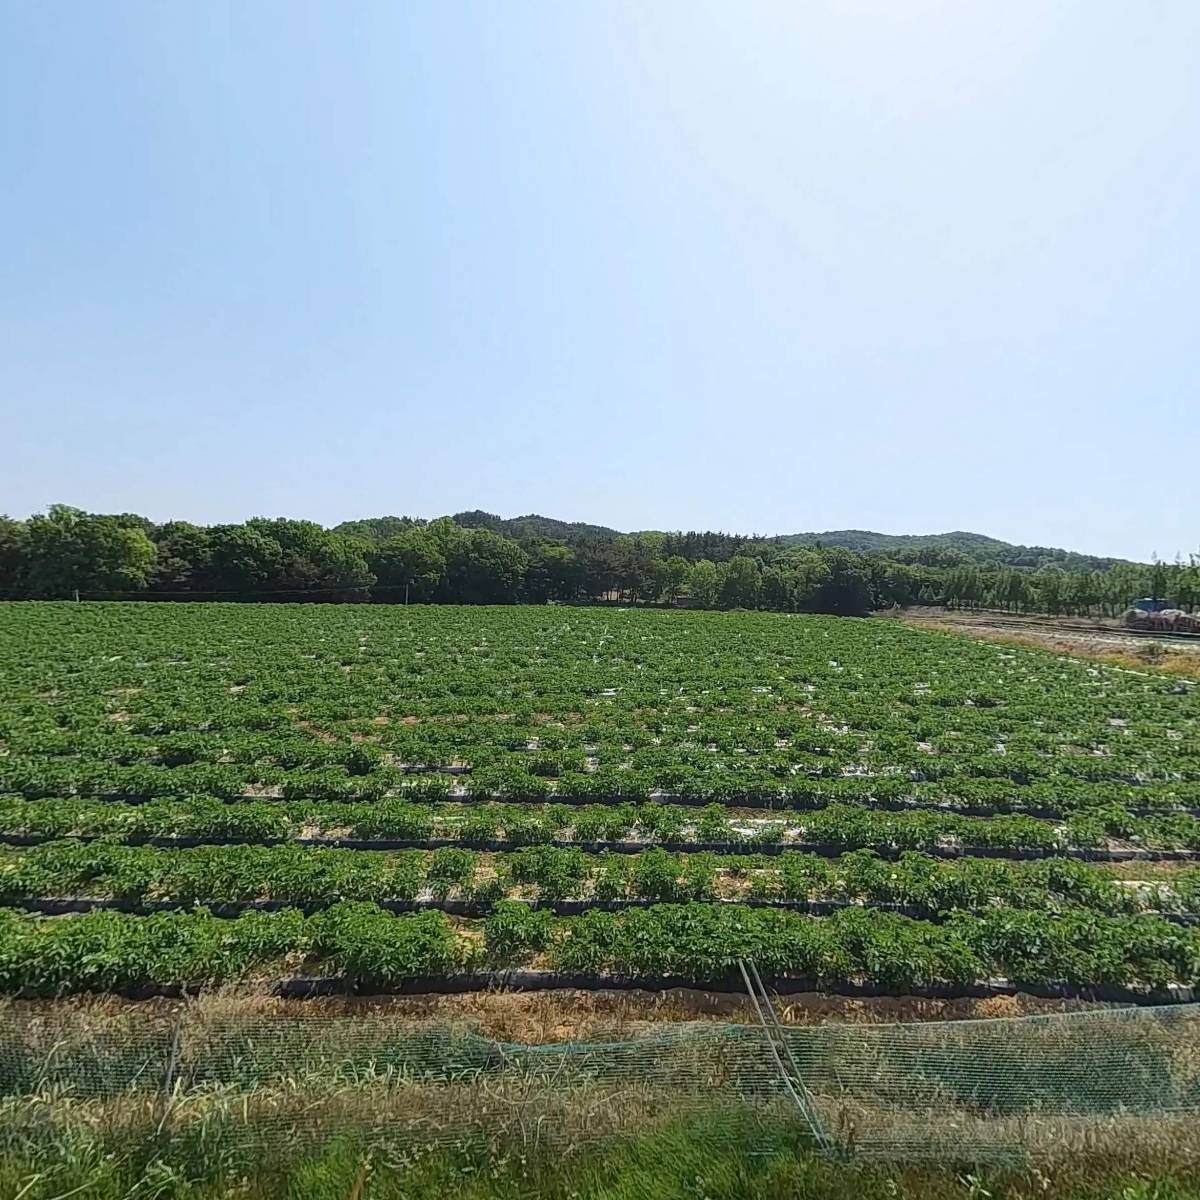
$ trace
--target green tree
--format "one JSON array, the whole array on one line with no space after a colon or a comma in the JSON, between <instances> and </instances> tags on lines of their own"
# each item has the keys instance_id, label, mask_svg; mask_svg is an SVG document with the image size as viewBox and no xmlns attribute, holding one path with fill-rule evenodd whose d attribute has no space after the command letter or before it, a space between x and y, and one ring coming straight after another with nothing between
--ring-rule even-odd
<instances>
[{"instance_id":1,"label":"green tree","mask_svg":"<svg viewBox=\"0 0 1200 1200\"><path fill-rule=\"evenodd\" d=\"M667 558L659 560L656 578L659 596L669 602L674 601L682 592L687 584L691 569L686 559L679 555L673 555Z\"/></svg>"},{"instance_id":2,"label":"green tree","mask_svg":"<svg viewBox=\"0 0 1200 1200\"><path fill-rule=\"evenodd\" d=\"M1010 611L1023 611L1028 607L1030 599L1029 572L1011 567L1004 567L998 571L993 581L991 598L993 603Z\"/></svg>"},{"instance_id":3,"label":"green tree","mask_svg":"<svg viewBox=\"0 0 1200 1200\"><path fill-rule=\"evenodd\" d=\"M426 523L409 517L384 516L380 517L344 522L334 527L331 533L354 538L375 546L379 545L413 528L420 528Z\"/></svg>"},{"instance_id":4,"label":"green tree","mask_svg":"<svg viewBox=\"0 0 1200 1200\"><path fill-rule=\"evenodd\" d=\"M1180 607L1192 612L1200 608L1200 554L1190 556L1188 564L1179 566L1176 584L1176 593Z\"/></svg>"},{"instance_id":5,"label":"green tree","mask_svg":"<svg viewBox=\"0 0 1200 1200\"><path fill-rule=\"evenodd\" d=\"M866 560L859 554L838 548L828 548L821 552L828 575L817 591L817 611L846 615L859 615L869 612L871 603L871 590Z\"/></svg>"},{"instance_id":6,"label":"green tree","mask_svg":"<svg viewBox=\"0 0 1200 1200\"><path fill-rule=\"evenodd\" d=\"M1098 572L1074 571L1067 574L1065 592L1065 605L1072 612L1089 615L1102 598L1102 583Z\"/></svg>"},{"instance_id":7,"label":"green tree","mask_svg":"<svg viewBox=\"0 0 1200 1200\"><path fill-rule=\"evenodd\" d=\"M446 557L437 539L424 527L411 524L400 532L386 539L376 548L368 553L368 565L375 575L380 588L394 591L387 598L393 600L401 599L401 590L406 589L407 598L416 601L426 601L435 598L445 579L447 568Z\"/></svg>"},{"instance_id":8,"label":"green tree","mask_svg":"<svg viewBox=\"0 0 1200 1200\"><path fill-rule=\"evenodd\" d=\"M689 578L689 588L691 596L700 605L707 608L715 607L717 601L719 581L716 565L708 559L701 559L692 566Z\"/></svg>"},{"instance_id":9,"label":"green tree","mask_svg":"<svg viewBox=\"0 0 1200 1200\"><path fill-rule=\"evenodd\" d=\"M1110 615L1121 613L1127 608L1132 600L1145 595L1149 589L1148 570L1136 564L1119 563L1110 569L1105 578L1105 605Z\"/></svg>"},{"instance_id":10,"label":"green tree","mask_svg":"<svg viewBox=\"0 0 1200 1200\"><path fill-rule=\"evenodd\" d=\"M771 611L787 611L791 606L791 594L788 577L780 567L774 565L764 569L761 574L758 601L761 608Z\"/></svg>"},{"instance_id":11,"label":"green tree","mask_svg":"<svg viewBox=\"0 0 1200 1200\"><path fill-rule=\"evenodd\" d=\"M919 569L912 565L893 561L884 561L878 565L872 573L872 586L875 607L889 607L895 605L905 607L918 601L922 581Z\"/></svg>"},{"instance_id":12,"label":"green tree","mask_svg":"<svg viewBox=\"0 0 1200 1200\"><path fill-rule=\"evenodd\" d=\"M949 573L946 586L947 599L960 606L974 608L983 603L987 597L989 591L988 580L977 564L970 563L954 567Z\"/></svg>"},{"instance_id":13,"label":"green tree","mask_svg":"<svg viewBox=\"0 0 1200 1200\"><path fill-rule=\"evenodd\" d=\"M822 551L814 550L802 550L788 556L786 568L791 577L793 604L799 611L820 611L823 591L831 581L831 571Z\"/></svg>"},{"instance_id":14,"label":"green tree","mask_svg":"<svg viewBox=\"0 0 1200 1200\"><path fill-rule=\"evenodd\" d=\"M1047 565L1037 570L1033 577L1033 588L1039 610L1052 614L1058 614L1062 610L1066 594L1066 576L1064 571L1057 566Z\"/></svg>"},{"instance_id":15,"label":"green tree","mask_svg":"<svg viewBox=\"0 0 1200 1200\"><path fill-rule=\"evenodd\" d=\"M366 544L329 531L314 522L280 518L274 519L254 518L246 523L247 528L275 542L280 550L278 587L285 590L361 591L376 580L366 563Z\"/></svg>"},{"instance_id":16,"label":"green tree","mask_svg":"<svg viewBox=\"0 0 1200 1200\"><path fill-rule=\"evenodd\" d=\"M614 543L610 541L591 540L578 546L575 551L579 565L583 594L592 599L604 599L617 588L618 570L618 557Z\"/></svg>"},{"instance_id":17,"label":"green tree","mask_svg":"<svg viewBox=\"0 0 1200 1200\"><path fill-rule=\"evenodd\" d=\"M528 555L517 543L506 537L484 528L461 528L447 518L431 522L427 528L438 543L446 559L446 573L439 594L439 599L460 603L512 603L518 598L528 564Z\"/></svg>"},{"instance_id":18,"label":"green tree","mask_svg":"<svg viewBox=\"0 0 1200 1200\"><path fill-rule=\"evenodd\" d=\"M1155 559L1151 565L1149 573L1150 596L1155 599L1167 599L1170 572L1167 564Z\"/></svg>"},{"instance_id":19,"label":"green tree","mask_svg":"<svg viewBox=\"0 0 1200 1200\"><path fill-rule=\"evenodd\" d=\"M35 515L26 522L27 586L34 594L55 597L69 596L74 590L90 593L137 591L146 587L152 575L156 553L154 544L142 530L122 524L118 518L92 514L64 505L52 505L46 515Z\"/></svg>"},{"instance_id":20,"label":"green tree","mask_svg":"<svg viewBox=\"0 0 1200 1200\"><path fill-rule=\"evenodd\" d=\"M760 569L758 563L753 559L743 555L737 555L730 560L724 578L720 596L721 606L728 608L753 608L757 605L760 580Z\"/></svg>"},{"instance_id":21,"label":"green tree","mask_svg":"<svg viewBox=\"0 0 1200 1200\"><path fill-rule=\"evenodd\" d=\"M471 535L468 554L465 559L462 580L468 598L474 602L485 603L512 603L518 598L528 563L528 556L518 544L507 537L484 530L474 530Z\"/></svg>"},{"instance_id":22,"label":"green tree","mask_svg":"<svg viewBox=\"0 0 1200 1200\"><path fill-rule=\"evenodd\" d=\"M157 550L152 586L156 591L185 591L194 589L211 566L211 555L209 530L186 522L176 521L155 528L152 535Z\"/></svg>"},{"instance_id":23,"label":"green tree","mask_svg":"<svg viewBox=\"0 0 1200 1200\"><path fill-rule=\"evenodd\" d=\"M565 544L547 539L539 539L525 547L529 559L525 574L524 587L525 598L536 603L543 603L549 600L570 601L577 597L583 582L583 573L577 554Z\"/></svg>"},{"instance_id":24,"label":"green tree","mask_svg":"<svg viewBox=\"0 0 1200 1200\"><path fill-rule=\"evenodd\" d=\"M250 526L238 524L213 526L208 529L208 555L206 565L194 574L195 589L214 592L250 593L265 589L282 588L282 549L273 538Z\"/></svg>"},{"instance_id":25,"label":"green tree","mask_svg":"<svg viewBox=\"0 0 1200 1200\"><path fill-rule=\"evenodd\" d=\"M663 535L644 535L632 536L622 535L616 539L618 569L617 576L620 589L630 600L651 601L658 597L657 548Z\"/></svg>"},{"instance_id":26,"label":"green tree","mask_svg":"<svg viewBox=\"0 0 1200 1200\"><path fill-rule=\"evenodd\" d=\"M0 514L0 593L20 595L25 587L28 562L28 539L25 523Z\"/></svg>"}]
</instances>

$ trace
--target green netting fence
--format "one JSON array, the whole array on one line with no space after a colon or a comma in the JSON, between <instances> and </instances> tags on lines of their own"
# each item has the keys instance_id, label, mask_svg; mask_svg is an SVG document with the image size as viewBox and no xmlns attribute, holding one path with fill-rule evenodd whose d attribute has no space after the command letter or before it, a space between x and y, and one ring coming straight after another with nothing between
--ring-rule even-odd
<instances>
[{"instance_id":1,"label":"green netting fence","mask_svg":"<svg viewBox=\"0 0 1200 1200\"><path fill-rule=\"evenodd\" d=\"M493 1040L464 1027L425 1023L388 1009L339 1016L295 1006L266 1013L217 1000L163 1009L9 1005L0 1012L0 1152L88 1137L105 1146L136 1138L240 1149L248 1156L284 1153L335 1136L391 1148L478 1143L583 1146L609 1136L644 1132L694 1114L776 1133L781 1129L844 1157L1002 1161L1115 1145L1141 1145L1176 1157L1200 1156L1200 1005L1079 1012L1013 1019L787 1027L784 1035L811 1105L798 1106L759 1025L698 1022L647 1026L638 1036L534 1045Z\"/></svg>"}]
</instances>

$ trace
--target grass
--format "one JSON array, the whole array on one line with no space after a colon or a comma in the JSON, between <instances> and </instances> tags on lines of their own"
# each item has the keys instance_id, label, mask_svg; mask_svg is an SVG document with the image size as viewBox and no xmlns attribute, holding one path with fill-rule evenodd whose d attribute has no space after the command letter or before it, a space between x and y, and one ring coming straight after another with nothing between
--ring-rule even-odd
<instances>
[{"instance_id":1,"label":"grass","mask_svg":"<svg viewBox=\"0 0 1200 1200\"><path fill-rule=\"evenodd\" d=\"M263 1156L253 1165L201 1139L163 1149L150 1142L119 1147L85 1139L41 1146L34 1155L0 1151L0 1195L15 1200L135 1200L437 1200L452 1196L459 1200L805 1200L988 1200L1102 1200L1191 1200L1200 1196L1200 1171L1156 1171L1122 1156L1070 1161L1051 1169L996 1170L941 1164L902 1167L834 1162L814 1154L788 1127L708 1118L678 1122L646 1134L615 1138L567 1155L556 1146L466 1145L437 1149L401 1150L381 1144L367 1151L351 1140L331 1140L303 1154Z\"/></svg>"},{"instance_id":2,"label":"grass","mask_svg":"<svg viewBox=\"0 0 1200 1200\"><path fill-rule=\"evenodd\" d=\"M823 1159L752 1039L699 1023L658 1038L576 1044L575 1048L508 1047L399 1020L274 1020L232 996L196 1003L186 1034L173 1038L171 1006L12 1004L0 1010L0 1196L5 1200L102 1200L343 1197L588 1200L763 1198L986 1197L1147 1200L1200 1200L1200 1139L1194 1113L1196 1046L1189 1013L1086 1015L1058 1020L882 1027L865 1024L794 1030L796 1060L842 1159Z\"/></svg>"},{"instance_id":3,"label":"grass","mask_svg":"<svg viewBox=\"0 0 1200 1200\"><path fill-rule=\"evenodd\" d=\"M1159 1018L1123 1015L881 1028L873 1023L795 1029L797 1059L844 1160L821 1158L791 1103L770 1087L754 1048L735 1031L714 1041L712 1022L677 1028L678 1038L628 1040L645 1009L594 1003L592 1034L606 1026L626 1040L597 1040L568 1060L551 1047L488 1046L469 1037L470 1026L496 1020L546 1035L563 1013L544 998L509 1012L502 997L474 997L448 1028L449 1005L410 1013L408 1005L341 1002L303 1006L226 994L183 1004L134 1005L103 998L62 1004L11 1002L0 1006L0 1192L1 1200L218 1200L423 1200L452 1195L470 1200L672 1200L943 1198L1200 1200L1200 1140L1191 1103L1197 1049L1188 1013L1174 1009ZM171 1034L186 1010L189 1029L178 1039Z\"/></svg>"},{"instance_id":4,"label":"grass","mask_svg":"<svg viewBox=\"0 0 1200 1200\"><path fill-rule=\"evenodd\" d=\"M538 1044L574 1040L614 1040L642 1036L668 1023L695 1022L758 1024L755 1012L746 996L686 989L659 992L554 990L542 992L496 991L366 997L351 996L290 1000L233 987L209 992L187 1001L164 999L132 1001L109 995L91 995L59 1000L22 1000L0 997L0 1031L22 1027L39 1017L48 1029L77 1029L82 1038L159 1020L169 1025L186 1010L194 1018L214 1021L311 1020L319 1024L341 1016L367 1021L384 1020L411 1030L467 1029L498 1040ZM777 1002L780 1020L787 1025L811 1025L831 1022L865 1024L982 1019L1052 1014L1110 1007L1096 1002L1044 999L1026 995L983 998L929 999L910 997L849 998L821 992L782 997ZM1131 874L1143 864L1130 865Z\"/></svg>"}]
</instances>

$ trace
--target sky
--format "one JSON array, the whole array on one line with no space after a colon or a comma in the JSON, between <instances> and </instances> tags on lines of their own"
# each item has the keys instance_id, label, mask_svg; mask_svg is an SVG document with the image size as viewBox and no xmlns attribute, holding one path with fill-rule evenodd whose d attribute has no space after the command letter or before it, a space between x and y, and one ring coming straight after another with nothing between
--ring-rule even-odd
<instances>
[{"instance_id":1,"label":"sky","mask_svg":"<svg viewBox=\"0 0 1200 1200\"><path fill-rule=\"evenodd\" d=\"M816 0L340 3L0 0L0 510L20 517L54 502L208 523L282 514L332 523L386 513L432 516L476 507L508 516L531 512L625 528L711 528L758 534L850 528L913 533L966 529L1016 541L1145 559L1200 551L1200 341L1200 6L1192 0L1003 0Z\"/></svg>"}]
</instances>

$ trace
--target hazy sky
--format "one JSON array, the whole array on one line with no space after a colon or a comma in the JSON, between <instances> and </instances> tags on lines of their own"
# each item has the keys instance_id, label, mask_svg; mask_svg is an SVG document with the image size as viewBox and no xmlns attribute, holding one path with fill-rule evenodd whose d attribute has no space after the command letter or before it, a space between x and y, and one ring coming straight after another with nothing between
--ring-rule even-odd
<instances>
[{"instance_id":1,"label":"hazy sky","mask_svg":"<svg viewBox=\"0 0 1200 1200\"><path fill-rule=\"evenodd\" d=\"M903 533L970 529L1013 540L1144 558L1200 549L1200 309L1200 3L1092 0L680 2L264 3L0 0L0 509L20 516L53 502L210 522L267 514L338 520L387 513L436 514L479 506L508 516L531 511L629 528L719 528L758 533L856 527Z\"/></svg>"}]
</instances>

